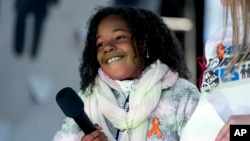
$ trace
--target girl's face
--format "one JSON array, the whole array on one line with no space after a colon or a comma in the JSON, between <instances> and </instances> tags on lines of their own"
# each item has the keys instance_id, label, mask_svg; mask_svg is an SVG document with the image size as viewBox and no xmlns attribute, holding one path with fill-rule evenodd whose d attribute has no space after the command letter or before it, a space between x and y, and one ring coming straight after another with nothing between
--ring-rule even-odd
<instances>
[{"instance_id":1,"label":"girl's face","mask_svg":"<svg viewBox=\"0 0 250 141\"><path fill-rule=\"evenodd\" d=\"M131 33L126 23L120 16L116 15L112 15L105 18L99 23L97 32L96 36L97 58L98 61L103 71L112 79L116 80L133 79L138 77L141 73L144 67L142 62L140 58L140 56L135 56L135 53L132 46L133 43L131 39Z\"/></svg>"}]
</instances>

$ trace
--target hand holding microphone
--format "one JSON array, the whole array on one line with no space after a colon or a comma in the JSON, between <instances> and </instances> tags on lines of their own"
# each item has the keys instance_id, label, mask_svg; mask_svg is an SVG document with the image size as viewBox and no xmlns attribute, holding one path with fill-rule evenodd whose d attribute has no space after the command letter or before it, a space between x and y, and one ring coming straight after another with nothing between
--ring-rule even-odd
<instances>
[{"instance_id":1,"label":"hand holding microphone","mask_svg":"<svg viewBox=\"0 0 250 141\"><path fill-rule=\"evenodd\" d=\"M107 138L105 134L101 131L102 129L101 127L97 125L93 125L86 113L84 111L84 105L81 99L77 94L72 88L66 87L59 91L56 96L56 101L59 106L65 115L74 119L75 121L85 134L86 135L81 138L81 141L90 141L98 139L102 141L107 141Z\"/></svg>"},{"instance_id":2,"label":"hand holding microphone","mask_svg":"<svg viewBox=\"0 0 250 141\"><path fill-rule=\"evenodd\" d=\"M84 105L82 101L75 91L71 88L67 87L59 91L57 95L56 96L56 101L59 106L65 115L74 119L75 121L85 134L89 134L97 129L95 127L92 123L87 115L84 111Z\"/></svg>"},{"instance_id":3,"label":"hand holding microphone","mask_svg":"<svg viewBox=\"0 0 250 141\"><path fill-rule=\"evenodd\" d=\"M82 100L81 99L73 89L69 87L66 87L59 91L57 95L56 96L56 101L59 106L65 115L69 117L74 119L75 121L85 134L86 135L81 138L81 141L89 141L97 139L104 141L107 141L107 138L105 134L101 131L102 129L101 127L97 125L93 125L91 121L87 115L84 111L84 105Z\"/></svg>"}]
</instances>

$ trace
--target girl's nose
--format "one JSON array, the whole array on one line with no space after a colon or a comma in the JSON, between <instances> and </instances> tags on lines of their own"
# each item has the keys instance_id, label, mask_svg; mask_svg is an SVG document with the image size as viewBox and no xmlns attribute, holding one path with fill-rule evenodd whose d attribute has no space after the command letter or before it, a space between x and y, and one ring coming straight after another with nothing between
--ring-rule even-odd
<instances>
[{"instance_id":1,"label":"girl's nose","mask_svg":"<svg viewBox=\"0 0 250 141\"><path fill-rule=\"evenodd\" d=\"M104 48L104 53L108 53L114 50L115 50L116 47L112 44L107 44Z\"/></svg>"}]
</instances>

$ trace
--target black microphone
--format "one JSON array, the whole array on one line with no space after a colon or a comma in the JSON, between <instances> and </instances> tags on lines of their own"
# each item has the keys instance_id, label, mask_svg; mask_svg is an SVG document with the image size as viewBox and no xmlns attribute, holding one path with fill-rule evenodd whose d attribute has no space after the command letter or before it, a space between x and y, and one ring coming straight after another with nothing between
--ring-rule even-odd
<instances>
[{"instance_id":1,"label":"black microphone","mask_svg":"<svg viewBox=\"0 0 250 141\"><path fill-rule=\"evenodd\" d=\"M73 118L78 125L86 135L96 130L95 126L93 124L87 115L84 111L84 105L82 100L81 99L73 89L69 87L64 87L66 88L61 89L56 96L56 101L59 106L65 115L69 117Z\"/></svg>"}]
</instances>

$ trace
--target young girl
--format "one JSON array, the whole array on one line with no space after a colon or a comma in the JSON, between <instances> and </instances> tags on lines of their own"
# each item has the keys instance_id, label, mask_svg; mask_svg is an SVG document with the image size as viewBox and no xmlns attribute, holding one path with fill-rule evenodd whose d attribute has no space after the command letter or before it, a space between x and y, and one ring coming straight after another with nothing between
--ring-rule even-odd
<instances>
[{"instance_id":1,"label":"young girl","mask_svg":"<svg viewBox=\"0 0 250 141\"><path fill-rule=\"evenodd\" d=\"M64 141L107 140L111 141L118 140L124 141L167 140L179 140L182 129L185 125L194 111L199 100L199 92L195 85L188 81L189 72L185 63L182 49L179 42L168 27L164 24L162 19L158 15L146 10L129 7L106 7L99 10L90 20L88 32L85 47L82 58L82 63L80 67L81 83L81 90L79 94L85 105L84 109L92 121L98 125L97 130L87 135L84 134L72 119L67 118L61 129L54 137L54 141Z\"/></svg>"}]
</instances>

